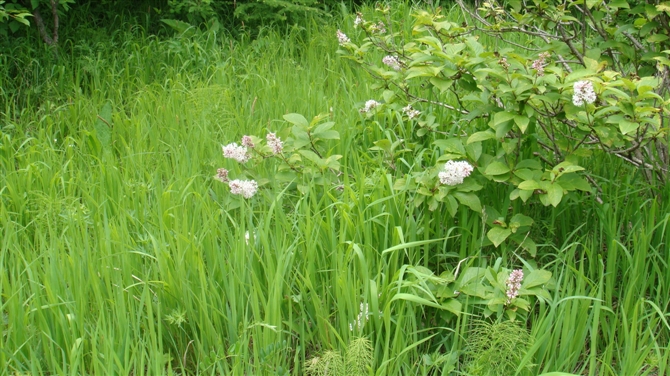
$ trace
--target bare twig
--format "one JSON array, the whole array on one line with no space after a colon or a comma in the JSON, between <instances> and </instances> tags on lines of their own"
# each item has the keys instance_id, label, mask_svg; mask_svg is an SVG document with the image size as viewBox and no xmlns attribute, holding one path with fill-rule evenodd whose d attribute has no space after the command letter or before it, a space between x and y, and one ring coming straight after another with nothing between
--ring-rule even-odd
<instances>
[{"instance_id":1,"label":"bare twig","mask_svg":"<svg viewBox=\"0 0 670 376\"><path fill-rule=\"evenodd\" d=\"M573 55L579 59L581 65L585 66L582 54L577 50L571 41L572 38L569 38L561 24L558 24L558 29L562 36L562 40L570 49Z\"/></svg>"},{"instance_id":2,"label":"bare twig","mask_svg":"<svg viewBox=\"0 0 670 376\"><path fill-rule=\"evenodd\" d=\"M621 33L628 38L637 49L645 53L647 52L647 49L633 36L629 33L625 31Z\"/></svg>"}]
</instances>

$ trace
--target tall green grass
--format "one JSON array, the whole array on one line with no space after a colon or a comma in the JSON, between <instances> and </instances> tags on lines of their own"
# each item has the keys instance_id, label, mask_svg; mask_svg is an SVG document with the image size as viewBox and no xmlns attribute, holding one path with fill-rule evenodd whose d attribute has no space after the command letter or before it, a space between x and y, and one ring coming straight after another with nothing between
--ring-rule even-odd
<instances>
[{"instance_id":1,"label":"tall green grass","mask_svg":"<svg viewBox=\"0 0 670 376\"><path fill-rule=\"evenodd\" d=\"M508 267L522 265L512 249L481 248L481 235L487 230L478 216L465 212L452 221L447 214L414 208L409 197L392 189L394 177L381 155L366 150L375 139L397 137L385 122L364 122L357 110L360 103L375 96L370 79L336 56L335 29L351 26L334 22L326 24L312 23L280 32L265 28L257 39L232 39L222 33L202 32L162 39L146 35L135 26L104 34L82 27L83 38L65 42L57 59L51 51L23 45L1 55L0 142L0 265L0 306L3 314L0 365L3 374L236 374L304 374L303 362L328 350L345 350L353 338L367 336L374 346L372 375L447 374L464 366L458 362L474 318L466 314L455 322L397 295L410 292L402 282L407 265L423 265L438 272L469 256L473 265L492 264L500 256ZM670 330L668 296L670 291L667 187L650 191L636 171L605 157L589 166L602 186L602 205L589 196L577 196L561 209L525 208L537 221L538 257L523 261L552 270L556 283L552 301L537 303L525 324L535 341L524 361L538 373L558 371L589 375L660 375L668 373ZM220 154L220 144L288 126L278 119L290 111L308 116L331 112L342 139L330 146L343 157L342 190L311 186L306 195L271 181L254 199L241 202L210 176L225 163ZM499 211L508 207L503 189L484 193L483 201L500 202ZM271 178L274 166L268 161L256 173ZM407 17L410 8L398 3L397 17ZM365 319L358 323L361 304L369 308ZM235 175L254 173L229 164ZM467 314L477 314L475 306L466 306Z\"/></svg>"}]
</instances>

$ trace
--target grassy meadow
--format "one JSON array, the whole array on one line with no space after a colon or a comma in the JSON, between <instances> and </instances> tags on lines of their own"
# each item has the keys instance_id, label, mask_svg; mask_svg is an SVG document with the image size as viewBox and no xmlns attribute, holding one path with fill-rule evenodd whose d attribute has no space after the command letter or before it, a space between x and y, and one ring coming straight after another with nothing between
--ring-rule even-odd
<instances>
[{"instance_id":1,"label":"grassy meadow","mask_svg":"<svg viewBox=\"0 0 670 376\"><path fill-rule=\"evenodd\" d=\"M610 156L592 158L586 167L601 189L596 195L574 193L558 208L509 201L508 186L481 193L482 202L498 202L497 211L522 210L537 221L532 231L539 250L534 258L505 243L496 248L481 241L488 228L474 212L461 210L453 220L447 213L414 206L411 197L392 188L399 174L372 145L375 140L394 137L383 116L373 123L358 113L364 102L379 95L372 87L373 79L337 55L336 29L354 35L352 10L343 10L333 17L292 27L261 29L257 36L232 38L220 29L154 37L128 20L112 31L84 25L72 29L57 53L38 43L27 42L0 53L0 299L1 312L0 375L304 375L315 357L365 358L369 351L355 347L358 337L370 340L371 365L361 375L467 375L464 360L473 353L467 341L483 318L479 305L464 303L462 315L452 317L407 295L423 287L411 284L409 265L426 267L437 274L462 262L474 266L541 267L552 272L551 300L537 300L522 322L531 346L518 365L518 374L569 373L581 375L670 375L670 190L646 182L643 173ZM304 180L302 191L273 178L276 166L270 159L253 171L223 159L220 145L238 141L242 135L284 131L290 127L281 117L288 113L330 116L341 138L327 144L333 153L342 155L341 186L331 187ZM226 186L213 178L220 166L237 175L265 180L257 195L248 200L230 194ZM409 20L410 6L398 2L395 17Z\"/></svg>"}]
</instances>

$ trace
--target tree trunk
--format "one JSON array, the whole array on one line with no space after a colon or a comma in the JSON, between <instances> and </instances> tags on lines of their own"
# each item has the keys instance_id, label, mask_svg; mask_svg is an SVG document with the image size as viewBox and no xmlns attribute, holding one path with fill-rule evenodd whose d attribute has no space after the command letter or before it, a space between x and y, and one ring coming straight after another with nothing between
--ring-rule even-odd
<instances>
[{"instance_id":1,"label":"tree trunk","mask_svg":"<svg viewBox=\"0 0 670 376\"><path fill-rule=\"evenodd\" d=\"M40 12L38 7L33 12L34 19L40 34L44 42L51 46L54 46L58 44L58 35L59 21L57 8L58 4L56 0L50 0L51 6L51 10L53 18L53 32L51 37L47 30Z\"/></svg>"}]
</instances>

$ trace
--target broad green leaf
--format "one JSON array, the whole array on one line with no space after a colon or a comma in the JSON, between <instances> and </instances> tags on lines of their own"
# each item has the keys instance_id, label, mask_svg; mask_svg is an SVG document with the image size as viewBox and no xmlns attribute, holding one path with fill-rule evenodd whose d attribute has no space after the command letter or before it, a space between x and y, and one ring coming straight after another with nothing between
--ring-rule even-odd
<instances>
[{"instance_id":1,"label":"broad green leaf","mask_svg":"<svg viewBox=\"0 0 670 376\"><path fill-rule=\"evenodd\" d=\"M452 56L456 55L464 49L465 49L466 45L463 43L456 43L454 44L448 44L443 46L444 51L448 56Z\"/></svg>"},{"instance_id":2,"label":"broad green leaf","mask_svg":"<svg viewBox=\"0 0 670 376\"><path fill-rule=\"evenodd\" d=\"M468 284L461 287L459 291L464 294L477 297L484 299L486 298L488 292L487 288L479 283L474 282Z\"/></svg>"},{"instance_id":3,"label":"broad green leaf","mask_svg":"<svg viewBox=\"0 0 670 376\"><path fill-rule=\"evenodd\" d=\"M515 114L508 112L502 111L495 113L495 114L491 123L491 127L495 129L498 125L505 122L513 119L515 115Z\"/></svg>"},{"instance_id":4,"label":"broad green leaf","mask_svg":"<svg viewBox=\"0 0 670 376\"><path fill-rule=\"evenodd\" d=\"M510 172L510 167L505 164L501 162L497 161L494 161L489 164L486 168L484 173L487 175L501 175Z\"/></svg>"},{"instance_id":5,"label":"broad green leaf","mask_svg":"<svg viewBox=\"0 0 670 376\"><path fill-rule=\"evenodd\" d=\"M524 168L522 169L518 169L514 171L514 175L523 180L532 180L539 179L541 176L541 172Z\"/></svg>"},{"instance_id":6,"label":"broad green leaf","mask_svg":"<svg viewBox=\"0 0 670 376\"><path fill-rule=\"evenodd\" d=\"M488 130L486 131L482 131L474 133L468 137L466 144L470 144L474 142L478 142L487 140L491 139L495 139L496 136L494 132Z\"/></svg>"},{"instance_id":7,"label":"broad green leaf","mask_svg":"<svg viewBox=\"0 0 670 376\"><path fill-rule=\"evenodd\" d=\"M557 183L553 183L548 186L547 193L548 198L549 202L552 206L557 207L560 203L562 199L563 195L563 188Z\"/></svg>"},{"instance_id":8,"label":"broad green leaf","mask_svg":"<svg viewBox=\"0 0 670 376\"><path fill-rule=\"evenodd\" d=\"M571 163L566 161L560 163L553 168L553 171L557 174L564 174L576 172L585 170L586 169L582 167Z\"/></svg>"},{"instance_id":9,"label":"broad green leaf","mask_svg":"<svg viewBox=\"0 0 670 376\"><path fill-rule=\"evenodd\" d=\"M435 77L430 79L430 83L440 90L441 94L448 90L452 87L454 81L450 79L444 79Z\"/></svg>"},{"instance_id":10,"label":"broad green leaf","mask_svg":"<svg viewBox=\"0 0 670 376\"><path fill-rule=\"evenodd\" d=\"M466 145L466 152L468 157L473 161L478 161L482 153L482 146L480 142L476 142L471 144Z\"/></svg>"},{"instance_id":11,"label":"broad green leaf","mask_svg":"<svg viewBox=\"0 0 670 376\"><path fill-rule=\"evenodd\" d=\"M294 139L293 146L295 149L299 149L303 147L304 146L309 145L311 141L310 140L308 133L299 126L295 126L293 127L292 127L291 131L295 138Z\"/></svg>"},{"instance_id":12,"label":"broad green leaf","mask_svg":"<svg viewBox=\"0 0 670 376\"><path fill-rule=\"evenodd\" d=\"M304 128L305 129L309 128L309 123L305 117L303 115L295 113L291 113L283 116L283 117L286 121L290 123Z\"/></svg>"},{"instance_id":13,"label":"broad green leaf","mask_svg":"<svg viewBox=\"0 0 670 376\"><path fill-rule=\"evenodd\" d=\"M529 118L525 116L521 115L514 115L514 121L521 131L523 133L525 133L529 123Z\"/></svg>"},{"instance_id":14,"label":"broad green leaf","mask_svg":"<svg viewBox=\"0 0 670 376\"><path fill-rule=\"evenodd\" d=\"M478 213L481 213L482 209L481 203L477 195L473 193L453 192L453 196L463 205L468 207L472 210Z\"/></svg>"},{"instance_id":15,"label":"broad green leaf","mask_svg":"<svg viewBox=\"0 0 670 376\"><path fill-rule=\"evenodd\" d=\"M520 198L525 202L533 195L534 191L525 190L521 190L519 194Z\"/></svg>"},{"instance_id":16,"label":"broad green leaf","mask_svg":"<svg viewBox=\"0 0 670 376\"><path fill-rule=\"evenodd\" d=\"M429 66L420 66L418 67L412 67L407 70L407 74L406 79L410 80L409 79L417 77L436 77L440 74L441 70L439 67Z\"/></svg>"},{"instance_id":17,"label":"broad green leaf","mask_svg":"<svg viewBox=\"0 0 670 376\"><path fill-rule=\"evenodd\" d=\"M371 147L370 150L382 150L388 153L390 153L392 144L390 140L386 139L382 139L375 142L374 143L375 147Z\"/></svg>"},{"instance_id":18,"label":"broad green leaf","mask_svg":"<svg viewBox=\"0 0 670 376\"><path fill-rule=\"evenodd\" d=\"M342 158L342 155L332 155L325 159L325 166L335 171L339 171L340 167L340 163L337 161Z\"/></svg>"},{"instance_id":19,"label":"broad green leaf","mask_svg":"<svg viewBox=\"0 0 670 376\"><path fill-rule=\"evenodd\" d=\"M493 243L496 248L509 237L513 233L510 229L498 227L494 227L487 232L487 238Z\"/></svg>"},{"instance_id":20,"label":"broad green leaf","mask_svg":"<svg viewBox=\"0 0 670 376\"><path fill-rule=\"evenodd\" d=\"M522 181L518 186L518 188L522 190L533 191L539 189L540 189L540 185L537 181L533 180Z\"/></svg>"},{"instance_id":21,"label":"broad green leaf","mask_svg":"<svg viewBox=\"0 0 670 376\"><path fill-rule=\"evenodd\" d=\"M523 241L520 244L521 247L529 253L531 257L535 257L537 252L537 246L535 242L529 237L525 237Z\"/></svg>"},{"instance_id":22,"label":"broad green leaf","mask_svg":"<svg viewBox=\"0 0 670 376\"><path fill-rule=\"evenodd\" d=\"M416 38L415 41L418 42L425 44L436 49L437 50L442 50L442 44L441 42L438 38L430 36L425 36L427 37Z\"/></svg>"},{"instance_id":23,"label":"broad green leaf","mask_svg":"<svg viewBox=\"0 0 670 376\"><path fill-rule=\"evenodd\" d=\"M458 300L454 299L447 299L446 301L442 303L442 308L446 310L451 312L457 316L459 316L462 311L462 305Z\"/></svg>"},{"instance_id":24,"label":"broad green leaf","mask_svg":"<svg viewBox=\"0 0 670 376\"><path fill-rule=\"evenodd\" d=\"M319 124L312 132L313 136L314 135L330 130L335 124L335 122L331 122L326 122Z\"/></svg>"},{"instance_id":25,"label":"broad green leaf","mask_svg":"<svg viewBox=\"0 0 670 376\"><path fill-rule=\"evenodd\" d=\"M579 190L589 192L592 188L588 182L582 177L575 173L569 173L561 176L558 180L562 187L568 191Z\"/></svg>"},{"instance_id":26,"label":"broad green leaf","mask_svg":"<svg viewBox=\"0 0 670 376\"><path fill-rule=\"evenodd\" d=\"M468 284L477 283L480 279L484 277L486 270L485 268L475 267L466 267L462 272L458 281L459 286L462 287Z\"/></svg>"},{"instance_id":27,"label":"broad green leaf","mask_svg":"<svg viewBox=\"0 0 670 376\"><path fill-rule=\"evenodd\" d=\"M515 168L518 169L525 168L537 170L541 170L542 168L542 164L538 161L534 159L524 159L516 164Z\"/></svg>"},{"instance_id":28,"label":"broad green leaf","mask_svg":"<svg viewBox=\"0 0 670 376\"><path fill-rule=\"evenodd\" d=\"M452 218L455 217L458 208L458 204L456 200L453 196L449 195L447 195L445 200L444 201L446 206L449 213Z\"/></svg>"},{"instance_id":29,"label":"broad green leaf","mask_svg":"<svg viewBox=\"0 0 670 376\"><path fill-rule=\"evenodd\" d=\"M461 140L457 138L450 138L448 139L441 139L434 141L434 145L441 148L448 153L453 153L463 155L467 154Z\"/></svg>"},{"instance_id":30,"label":"broad green leaf","mask_svg":"<svg viewBox=\"0 0 670 376\"><path fill-rule=\"evenodd\" d=\"M633 122L623 119L619 122L619 128L622 134L626 135L627 134L635 131L639 128L640 124L637 122Z\"/></svg>"},{"instance_id":31,"label":"broad green leaf","mask_svg":"<svg viewBox=\"0 0 670 376\"><path fill-rule=\"evenodd\" d=\"M669 38L667 35L661 34L653 34L646 38L647 42L651 43L655 43L662 42L668 39Z\"/></svg>"},{"instance_id":32,"label":"broad green leaf","mask_svg":"<svg viewBox=\"0 0 670 376\"><path fill-rule=\"evenodd\" d=\"M326 166L325 161L317 155L317 154L310 150L299 150L298 153L299 153L318 166L318 167L323 168Z\"/></svg>"},{"instance_id":33,"label":"broad green leaf","mask_svg":"<svg viewBox=\"0 0 670 376\"><path fill-rule=\"evenodd\" d=\"M530 226L534 223L533 219L525 215L518 213L513 216L510 220L510 228L515 223L519 226Z\"/></svg>"},{"instance_id":34,"label":"broad green leaf","mask_svg":"<svg viewBox=\"0 0 670 376\"><path fill-rule=\"evenodd\" d=\"M314 138L317 138L323 140L330 140L334 139L336 140L340 139L339 134L340 133L334 130L329 130L327 131L317 133L313 133Z\"/></svg>"},{"instance_id":35,"label":"broad green leaf","mask_svg":"<svg viewBox=\"0 0 670 376\"><path fill-rule=\"evenodd\" d=\"M524 276L522 283L522 288L529 289L533 287L542 285L546 283L551 279L552 273L546 270L538 269L539 270L534 270L526 276Z\"/></svg>"}]
</instances>

